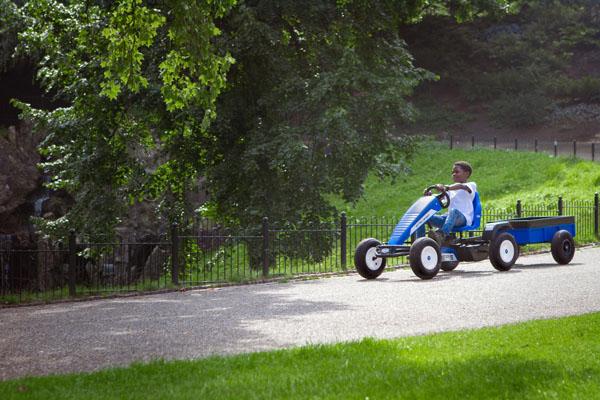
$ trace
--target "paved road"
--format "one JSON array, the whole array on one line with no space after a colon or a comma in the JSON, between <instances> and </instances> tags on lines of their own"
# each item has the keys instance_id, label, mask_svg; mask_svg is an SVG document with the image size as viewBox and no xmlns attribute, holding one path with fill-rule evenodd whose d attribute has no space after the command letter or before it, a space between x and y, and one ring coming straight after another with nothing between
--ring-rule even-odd
<instances>
[{"instance_id":1,"label":"paved road","mask_svg":"<svg viewBox=\"0 0 600 400\"><path fill-rule=\"evenodd\" d=\"M70 303L0 310L0 379L76 371L87 371L159 358L191 358L279 348L306 344L354 340L368 336L385 338L503 324L526 320L600 311L600 248L579 249L569 266L557 266L549 253L522 257L510 272L497 273L487 261L462 265L452 273L441 273L432 281L420 281L408 269L386 272L377 280L365 281L357 274L300 282L265 284L76 303Z\"/></svg>"}]
</instances>

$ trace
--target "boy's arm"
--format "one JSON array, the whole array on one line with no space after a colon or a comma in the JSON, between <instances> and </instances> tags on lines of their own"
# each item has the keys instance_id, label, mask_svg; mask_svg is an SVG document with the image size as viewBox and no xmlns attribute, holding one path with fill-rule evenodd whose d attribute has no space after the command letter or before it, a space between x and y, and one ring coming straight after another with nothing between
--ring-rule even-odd
<instances>
[{"instance_id":1,"label":"boy's arm","mask_svg":"<svg viewBox=\"0 0 600 400\"><path fill-rule=\"evenodd\" d=\"M467 185L462 183L453 183L455 184L447 185L436 185L437 188L440 192L444 190L446 191L453 190L465 190L469 193L473 193L472 192L471 188Z\"/></svg>"}]
</instances>

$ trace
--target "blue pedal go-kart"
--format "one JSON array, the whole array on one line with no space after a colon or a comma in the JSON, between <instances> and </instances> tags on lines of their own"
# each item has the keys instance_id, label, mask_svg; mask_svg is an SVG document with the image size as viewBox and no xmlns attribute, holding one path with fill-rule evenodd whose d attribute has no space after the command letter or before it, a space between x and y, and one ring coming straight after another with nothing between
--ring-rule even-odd
<instances>
[{"instance_id":1,"label":"blue pedal go-kart","mask_svg":"<svg viewBox=\"0 0 600 400\"><path fill-rule=\"evenodd\" d=\"M359 274L366 279L376 279L385 269L387 258L402 256L408 256L411 269L420 279L430 279L436 276L440 269L452 272L462 261L479 261L489 258L494 268L500 271L509 271L519 257L519 246L536 243L551 243L551 253L558 264L568 264L573 258L575 251L575 224L573 216L517 218L486 223L481 235L463 238L456 236L458 232L477 230L480 226L482 209L478 193L473 200L474 217L471 225L458 228L453 231L450 239L441 244L429 237L420 237L410 243L409 239L439 211L450 206L450 196L444 191L437 195L426 195L417 200L406 212L396 226L388 242L384 244L373 238L364 239L358 245L355 252L355 265ZM426 191L432 190L436 186L429 186Z\"/></svg>"}]
</instances>

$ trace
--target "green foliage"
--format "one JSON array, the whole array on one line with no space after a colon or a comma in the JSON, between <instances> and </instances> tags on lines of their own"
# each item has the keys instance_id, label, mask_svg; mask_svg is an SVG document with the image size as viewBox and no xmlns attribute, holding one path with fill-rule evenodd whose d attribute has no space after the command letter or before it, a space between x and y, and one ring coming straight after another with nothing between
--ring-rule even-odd
<instances>
[{"instance_id":1,"label":"green foliage","mask_svg":"<svg viewBox=\"0 0 600 400\"><path fill-rule=\"evenodd\" d=\"M368 170L374 169L383 177L403 172L414 147L413 141L392 136L397 123L411 118L414 110L407 99L416 85L435 76L413 65L412 58L398 32L401 25L420 21L424 15L446 15L461 20L504 12L510 3L506 0L393 2L389 1L276 1L240 2L224 0L205 2L123 0L108 2L30 0L10 12L22 19L18 48L24 54L39 57L38 77L47 90L57 94L64 107L54 110L35 110L25 104L19 104L24 116L33 120L48 134L42 145L45 171L52 177L51 188L69 190L77 204L64 218L46 223L46 228L58 232L69 227L88 234L103 234L121 219L132 202L155 200L162 218L180 221L190 211L184 194L194 190L199 178L205 175L217 216L226 223L239 223L258 228L262 216L267 215L274 221L319 222L335 213L324 197L337 192L349 201L358 198Z\"/></svg>"},{"instance_id":2,"label":"green foliage","mask_svg":"<svg viewBox=\"0 0 600 400\"><path fill-rule=\"evenodd\" d=\"M528 93L524 92L513 95L505 95L492 102L489 107L489 113L492 120L499 126L518 127L526 127L542 123L552 107L552 101L547 97L542 94L534 92Z\"/></svg>"},{"instance_id":3,"label":"green foliage","mask_svg":"<svg viewBox=\"0 0 600 400\"><path fill-rule=\"evenodd\" d=\"M157 34L157 29L165 23L166 18L155 10L151 10L146 7L142 6L142 0L123 0L118 5L115 10L111 12L108 22L108 26L102 29L102 36L108 41L107 52L108 57L99 64L104 70L105 81L100 84L102 89L101 94L106 95L110 100L115 100L121 91L122 85L136 94L142 88L147 88L148 80L142 74L142 64L144 57L141 49L152 45Z\"/></svg>"},{"instance_id":4,"label":"green foliage","mask_svg":"<svg viewBox=\"0 0 600 400\"><path fill-rule=\"evenodd\" d=\"M345 199L354 200L360 193L360 185L369 170L377 166L383 174L403 169L402 165L412 146L407 139L396 139L391 135L395 121L409 118L413 111L405 98L420 81L432 77L425 71L414 67L404 44L391 29L392 22L384 23L386 30L376 25L358 23L374 16L359 3L347 2L343 9L316 1L300 5L295 2L274 3L264 2L255 7L245 5L236 10L224 32L237 62L230 75L233 87L220 98L216 128L217 138L214 159L221 161L208 170L211 192L219 213L245 225L259 226L262 216L268 216L274 221L318 221L334 213L324 197L327 193L340 193Z\"/></svg>"},{"instance_id":5,"label":"green foliage","mask_svg":"<svg viewBox=\"0 0 600 400\"><path fill-rule=\"evenodd\" d=\"M14 1L8 0L0 0L0 74L13 65L14 61L14 49L17 44L17 34L23 27L23 20L18 10L18 6Z\"/></svg>"},{"instance_id":6,"label":"green foliage","mask_svg":"<svg viewBox=\"0 0 600 400\"><path fill-rule=\"evenodd\" d=\"M600 79L592 76L585 76L580 79L573 79L566 77L561 77L551 81L547 87L548 92L552 93L554 96L566 99L573 102L596 103L600 102Z\"/></svg>"},{"instance_id":7,"label":"green foliage","mask_svg":"<svg viewBox=\"0 0 600 400\"><path fill-rule=\"evenodd\" d=\"M112 232L112 227L119 222L130 204L135 201L156 200L164 217L173 220L179 219L185 211L185 193L193 188L202 169L206 145L213 139L207 129L214 118L214 103L225 84L225 75L231 63L231 56L217 53L212 40L219 32L212 23L234 5L234 0L226 0L197 4L169 1L147 4L139 0L129 0L91 5L84 1L60 2L52 0L30 0L19 10L26 24L21 32L18 50L27 54L40 56L38 78L47 90L57 94L66 107L50 110L36 110L25 104L18 104L25 117L37 123L37 128L48 133L40 148L45 160L42 166L51 177L50 188L67 190L76 198L75 206L63 218L44 224L48 231L58 233L70 228L92 235ZM192 24L189 19L200 16L198 23ZM176 55L186 63L173 62Z\"/></svg>"},{"instance_id":8,"label":"green foliage","mask_svg":"<svg viewBox=\"0 0 600 400\"><path fill-rule=\"evenodd\" d=\"M519 2L519 12L509 15L495 15L470 24L458 25L447 18L431 18L407 31L407 37L418 63L441 76L444 85L457 88L470 103L488 103L490 116L496 124L506 127L525 127L542 122L548 114L548 104L557 100L597 102L597 79L582 72L580 79L564 78L573 74L579 61L573 54L599 50L598 3L586 0L578 1L545 0L543 1ZM525 115L528 109L518 110L520 106L531 107L531 116ZM519 104L510 104L512 98Z\"/></svg>"}]
</instances>

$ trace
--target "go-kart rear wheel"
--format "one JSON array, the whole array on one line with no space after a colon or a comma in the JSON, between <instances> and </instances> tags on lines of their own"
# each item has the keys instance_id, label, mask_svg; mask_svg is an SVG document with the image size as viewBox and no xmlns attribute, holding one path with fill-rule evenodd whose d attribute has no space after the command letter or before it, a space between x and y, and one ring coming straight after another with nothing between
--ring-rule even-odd
<instances>
[{"instance_id":1,"label":"go-kart rear wheel","mask_svg":"<svg viewBox=\"0 0 600 400\"><path fill-rule=\"evenodd\" d=\"M551 244L551 249L552 255L556 262L563 265L568 264L572 259L574 255L575 251L575 244L571 234L565 230L558 230L553 236Z\"/></svg>"},{"instance_id":2,"label":"go-kart rear wheel","mask_svg":"<svg viewBox=\"0 0 600 400\"><path fill-rule=\"evenodd\" d=\"M436 276L441 266L441 252L438 243L432 239L427 237L421 237L414 242L410 248L409 253L409 260L412 271L420 278L425 280L430 279Z\"/></svg>"},{"instance_id":3,"label":"go-kart rear wheel","mask_svg":"<svg viewBox=\"0 0 600 400\"><path fill-rule=\"evenodd\" d=\"M447 272L452 271L459 265L459 261L447 261L441 263L441 268L442 270Z\"/></svg>"},{"instance_id":4,"label":"go-kart rear wheel","mask_svg":"<svg viewBox=\"0 0 600 400\"><path fill-rule=\"evenodd\" d=\"M382 244L376 239L372 238L368 238L359 243L355 251L355 266L358 272L363 278L370 279L375 279L382 273L386 265L386 258L381 258L376 256L376 247Z\"/></svg>"},{"instance_id":5,"label":"go-kart rear wheel","mask_svg":"<svg viewBox=\"0 0 600 400\"><path fill-rule=\"evenodd\" d=\"M489 260L497 271L507 271L511 269L519 256L519 248L514 238L510 233L502 232L495 237L490 244L489 249Z\"/></svg>"}]
</instances>

